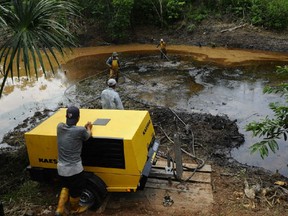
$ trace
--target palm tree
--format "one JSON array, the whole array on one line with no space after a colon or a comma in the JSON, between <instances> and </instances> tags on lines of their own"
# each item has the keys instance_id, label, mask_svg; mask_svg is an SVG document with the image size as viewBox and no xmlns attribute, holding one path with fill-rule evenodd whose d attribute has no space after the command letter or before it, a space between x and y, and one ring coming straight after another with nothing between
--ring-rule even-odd
<instances>
[{"instance_id":1,"label":"palm tree","mask_svg":"<svg viewBox=\"0 0 288 216\"><path fill-rule=\"evenodd\" d=\"M0 90L0 99L9 73L13 81L13 74L17 72L18 78L20 75L19 68L21 64L25 71L27 77L30 77L30 72L33 68L37 77L37 69L40 65L45 75L46 75L46 68L44 67L43 58L46 58L53 73L54 71L52 64L53 60L60 66L58 59L57 61L56 53L60 53L63 57L65 53L63 48L67 47L71 47L75 45L73 36L65 27L63 23L67 23L67 19L77 15L76 4L69 0L2 0L0 8L0 27L2 39L4 38L0 47L0 62L3 67L2 76L3 74L3 79Z\"/></svg>"},{"instance_id":2,"label":"palm tree","mask_svg":"<svg viewBox=\"0 0 288 216\"><path fill-rule=\"evenodd\" d=\"M0 24L2 27L6 24L5 20L1 17L0 18ZM0 5L0 11L5 11L5 8L4 7Z\"/></svg>"}]
</instances>

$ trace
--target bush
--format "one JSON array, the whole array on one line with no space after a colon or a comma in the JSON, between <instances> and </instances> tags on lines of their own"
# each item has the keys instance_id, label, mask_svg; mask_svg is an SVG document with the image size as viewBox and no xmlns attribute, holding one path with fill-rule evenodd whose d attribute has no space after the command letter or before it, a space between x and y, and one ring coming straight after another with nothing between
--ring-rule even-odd
<instances>
[{"instance_id":1,"label":"bush","mask_svg":"<svg viewBox=\"0 0 288 216\"><path fill-rule=\"evenodd\" d=\"M219 8L226 13L234 15L239 18L242 18L251 23L255 25L260 25L272 29L276 29L280 30L282 29L286 29L288 25L288 1L286 0L228 0L219 0Z\"/></svg>"},{"instance_id":2,"label":"bush","mask_svg":"<svg viewBox=\"0 0 288 216\"><path fill-rule=\"evenodd\" d=\"M125 41L128 37L130 29L131 29L130 18L132 11L134 0L124 0L126 1L120 0L113 0L112 3L113 10L112 19L109 23L108 26L108 30L112 39L112 41L117 42Z\"/></svg>"},{"instance_id":3,"label":"bush","mask_svg":"<svg viewBox=\"0 0 288 216\"><path fill-rule=\"evenodd\" d=\"M178 19L183 18L183 10L185 6L185 1L177 0L168 0L167 5L167 15L169 20L173 21L180 20Z\"/></svg>"},{"instance_id":4,"label":"bush","mask_svg":"<svg viewBox=\"0 0 288 216\"><path fill-rule=\"evenodd\" d=\"M187 32L190 33L191 33L195 30L196 26L195 24L191 24L187 26Z\"/></svg>"},{"instance_id":5,"label":"bush","mask_svg":"<svg viewBox=\"0 0 288 216\"><path fill-rule=\"evenodd\" d=\"M203 20L209 16L207 15L211 13L207 8L202 5L203 6L196 7L198 8L193 8L192 10L192 7L187 15L188 20L191 20L197 23L199 23Z\"/></svg>"},{"instance_id":6,"label":"bush","mask_svg":"<svg viewBox=\"0 0 288 216\"><path fill-rule=\"evenodd\" d=\"M288 24L288 1L286 0L273 0L268 3L267 7L266 22L263 24L270 28L277 29L283 29L287 28Z\"/></svg>"}]
</instances>

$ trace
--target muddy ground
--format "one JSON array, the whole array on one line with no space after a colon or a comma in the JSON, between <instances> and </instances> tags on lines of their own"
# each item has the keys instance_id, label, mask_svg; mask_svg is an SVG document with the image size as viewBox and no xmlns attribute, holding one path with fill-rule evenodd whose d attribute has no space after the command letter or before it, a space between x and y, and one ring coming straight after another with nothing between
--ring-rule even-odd
<instances>
[{"instance_id":1,"label":"muddy ground","mask_svg":"<svg viewBox=\"0 0 288 216\"><path fill-rule=\"evenodd\" d=\"M161 142L161 151L165 154L171 145L170 139L175 132L179 132L184 149L190 150L192 145L198 158L205 159L206 163L212 165L212 185L214 200L213 210L210 215L283 215L287 215L288 205L288 193L285 186L274 185L275 181L281 181L288 182L288 179L275 173L237 163L228 155L231 149L242 144L244 137L238 131L237 122L233 122L224 116L214 116L207 114L176 112L166 107L155 107L130 98L123 102L126 109L146 109L150 112L157 135ZM1 166L0 173L0 199L4 204L5 215L52 215L56 207L58 188L50 184L40 184L30 181L25 168L28 163L23 134L53 113L55 110L45 110L35 113L34 117L27 119L14 130L5 136L2 142L20 148L9 153L1 154L0 161ZM149 27L136 29L131 41L142 43L153 43L160 38L164 38L169 44L191 44L199 46L223 46L234 48L252 49L288 52L288 34L268 31L248 25L226 23L213 21L207 21L191 33L187 33L183 29L166 31ZM85 37L90 39L81 45L90 46L108 44L103 38L92 36L96 32L88 32ZM247 184L245 188L245 179L250 186L257 186L256 195L252 196L247 193ZM131 212L137 215L146 215L145 211L153 216L153 212L136 209ZM118 209L108 214L115 215L126 215ZM89 108L99 108L99 102L89 104ZM98 215L105 215L104 213Z\"/></svg>"}]
</instances>

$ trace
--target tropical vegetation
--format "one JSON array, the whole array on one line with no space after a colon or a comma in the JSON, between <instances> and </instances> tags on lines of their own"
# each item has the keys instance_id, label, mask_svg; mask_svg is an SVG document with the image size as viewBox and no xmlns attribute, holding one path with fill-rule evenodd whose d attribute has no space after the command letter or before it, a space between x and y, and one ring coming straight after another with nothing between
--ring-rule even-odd
<instances>
[{"instance_id":1,"label":"tropical vegetation","mask_svg":"<svg viewBox=\"0 0 288 216\"><path fill-rule=\"evenodd\" d=\"M0 96L1 96L7 79L9 75L13 79L14 74L20 75L19 73L20 67L23 67L28 77L30 76L30 72L33 68L37 77L37 75L40 67L45 75L46 69L43 62L43 54L50 64L50 69L54 71L52 64L53 59L59 66L59 63L55 53L58 52L62 55L64 55L64 48L75 45L74 40L74 36L66 29L67 20L72 19L76 14L76 6L72 1L60 0L7 0L1 2L0 13L1 31L2 45L0 49L0 62L2 65L2 71L3 79L0 90Z\"/></svg>"},{"instance_id":2,"label":"tropical vegetation","mask_svg":"<svg viewBox=\"0 0 288 216\"><path fill-rule=\"evenodd\" d=\"M262 141L258 142L254 144L250 147L252 153L259 151L262 158L268 157L270 149L274 154L279 148L278 141L282 139L287 142L288 130L288 105L287 107L288 99L288 83L283 83L276 86L268 86L264 88L264 93L277 93L281 94L281 96L285 97L286 104L276 103L270 103L270 109L274 112L274 117L269 117L267 116L262 120L258 122L254 121L247 125L246 130L252 132L254 136L257 136L263 138ZM288 66L283 66L285 67L278 66L275 73L281 74L287 77L288 71Z\"/></svg>"},{"instance_id":3,"label":"tropical vegetation","mask_svg":"<svg viewBox=\"0 0 288 216\"><path fill-rule=\"evenodd\" d=\"M81 5L84 17L91 19L102 25L102 29L108 33L112 41L118 42L128 37L133 27L144 24L149 25L155 25L164 28L171 28L171 26L179 24L188 29L191 24L195 25L208 17L212 17L218 19L228 16L231 21L244 22L270 29L281 30L286 29L288 25L288 1L284 0L140 0L136 1L132 0L98 0L96 4L93 0L83 1L79 0L77 4Z\"/></svg>"}]
</instances>

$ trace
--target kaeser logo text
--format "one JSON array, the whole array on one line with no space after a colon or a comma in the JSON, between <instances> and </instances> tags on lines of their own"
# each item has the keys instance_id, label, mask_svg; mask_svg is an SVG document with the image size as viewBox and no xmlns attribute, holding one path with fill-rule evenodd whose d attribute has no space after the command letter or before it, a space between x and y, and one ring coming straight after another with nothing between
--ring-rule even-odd
<instances>
[{"instance_id":1,"label":"kaeser logo text","mask_svg":"<svg viewBox=\"0 0 288 216\"><path fill-rule=\"evenodd\" d=\"M48 163L57 164L57 159L52 159L42 158L38 158L38 161L41 163Z\"/></svg>"},{"instance_id":2,"label":"kaeser logo text","mask_svg":"<svg viewBox=\"0 0 288 216\"><path fill-rule=\"evenodd\" d=\"M151 124L151 120L149 120L146 125L143 131L143 135L145 135L150 124Z\"/></svg>"}]
</instances>

